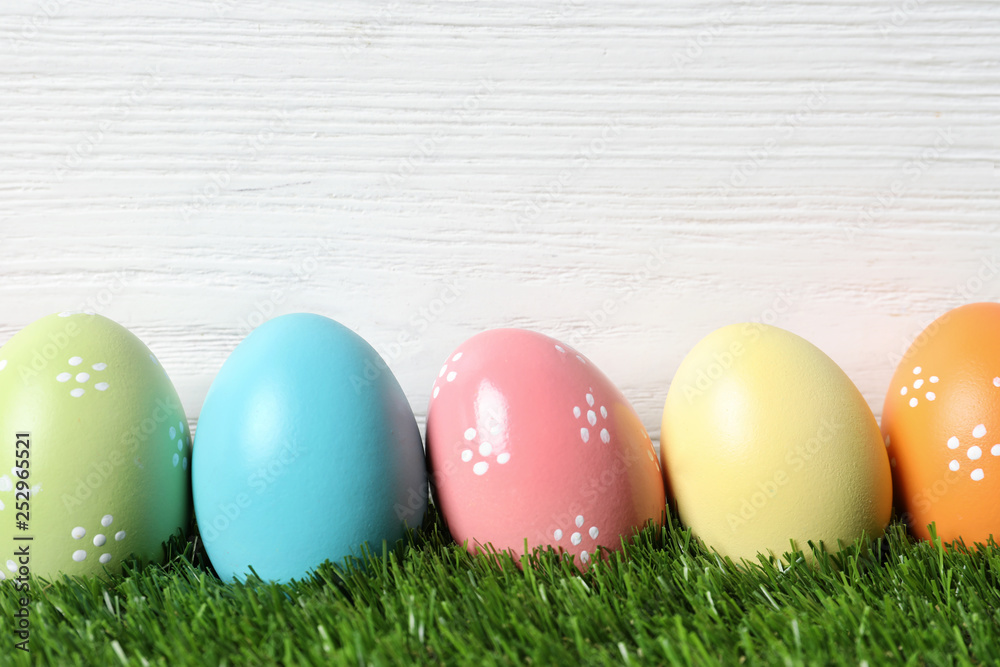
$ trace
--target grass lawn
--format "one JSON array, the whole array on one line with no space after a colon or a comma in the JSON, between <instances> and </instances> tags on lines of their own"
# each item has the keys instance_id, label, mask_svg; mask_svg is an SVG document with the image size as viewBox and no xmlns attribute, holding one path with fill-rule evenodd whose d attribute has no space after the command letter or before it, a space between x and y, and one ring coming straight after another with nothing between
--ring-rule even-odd
<instances>
[{"instance_id":1,"label":"grass lawn","mask_svg":"<svg viewBox=\"0 0 1000 667\"><path fill-rule=\"evenodd\" d=\"M132 567L109 585L92 579L32 583L30 656L14 649L10 626L17 596L7 581L0 589L0 663L60 665L369 664L651 664L906 665L1000 664L1000 549L994 545L979 551L945 550L909 539L901 525L892 525L885 538L821 558L816 568L799 559L785 570L768 563L741 569L706 552L671 518L667 528L644 530L624 554L615 554L583 576L553 553L543 554L523 572L504 559L500 567L487 556L472 557L449 541L436 514L430 511L424 528L407 544L371 557L366 569L348 569L342 581L328 565L312 580L288 586L253 583L238 585L220 583L191 544L176 540L181 549L166 567Z\"/></svg>"}]
</instances>

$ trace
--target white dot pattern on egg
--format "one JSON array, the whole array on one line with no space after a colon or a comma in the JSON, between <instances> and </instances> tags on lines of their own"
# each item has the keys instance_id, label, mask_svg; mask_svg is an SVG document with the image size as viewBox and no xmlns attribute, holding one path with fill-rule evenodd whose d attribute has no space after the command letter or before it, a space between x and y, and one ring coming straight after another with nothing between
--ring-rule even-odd
<instances>
[{"instance_id":1,"label":"white dot pattern on egg","mask_svg":"<svg viewBox=\"0 0 1000 667\"><path fill-rule=\"evenodd\" d=\"M918 366L913 369L913 374L918 377L913 381L912 386L913 391L917 393L924 388L925 380L920 376L923 372L922 367ZM938 395L928 387L923 392L923 398L928 401L935 401ZM911 408L917 407L920 403L920 398L915 395L909 399L908 404ZM933 375L928 378L929 384L936 385L940 380L939 376ZM907 396L910 392L910 388L904 385L900 390L900 396Z\"/></svg>"},{"instance_id":2,"label":"white dot pattern on egg","mask_svg":"<svg viewBox=\"0 0 1000 667\"><path fill-rule=\"evenodd\" d=\"M564 355L568 357L568 353L566 349L562 346L557 344L558 345L554 345L555 350ZM576 360L582 364L587 365L587 361L581 354L575 353L574 355Z\"/></svg>"},{"instance_id":3,"label":"white dot pattern on egg","mask_svg":"<svg viewBox=\"0 0 1000 667\"><path fill-rule=\"evenodd\" d=\"M6 368L7 364L7 360L5 359L0 359L0 371L2 371Z\"/></svg>"},{"instance_id":4,"label":"white dot pattern on egg","mask_svg":"<svg viewBox=\"0 0 1000 667\"><path fill-rule=\"evenodd\" d=\"M464 438L473 448L463 448L460 453L461 459L464 463L469 463L478 455L482 460L477 461L472 468L473 473L478 476L484 475L490 468L491 460L502 466L510 461L510 453L502 450L489 441L480 438L480 431L470 426L463 433Z\"/></svg>"},{"instance_id":5,"label":"white dot pattern on egg","mask_svg":"<svg viewBox=\"0 0 1000 667\"><path fill-rule=\"evenodd\" d=\"M563 538L567 531L569 532L569 540L572 546L580 546L588 537L592 541L597 539L600 534L599 526L593 525L585 528L586 520L584 515L580 514L575 517L571 526L565 527L566 531L561 527L555 529L552 534L555 541L559 541ZM587 549L580 552L581 561L586 563L589 558ZM597 547L596 543L587 546L591 551Z\"/></svg>"},{"instance_id":6,"label":"white dot pattern on egg","mask_svg":"<svg viewBox=\"0 0 1000 667\"><path fill-rule=\"evenodd\" d=\"M100 532L95 534L92 540L93 545L98 548L104 547L108 542L108 538L106 534ZM71 537L75 540L82 540L87 534L87 529L83 526L77 526L71 530ZM82 562L88 558L88 552L84 549L76 549L71 555L72 560L76 562ZM101 517L100 521L100 525L106 528L111 526L115 520L112 514L106 514ZM113 557L111 553L102 553L99 558L99 563L104 564L109 563ZM126 536L125 531L121 530L114 535L114 541L119 542L124 540Z\"/></svg>"},{"instance_id":7,"label":"white dot pattern on egg","mask_svg":"<svg viewBox=\"0 0 1000 667\"><path fill-rule=\"evenodd\" d=\"M982 447L976 443L966 448L965 455L969 461L978 461L984 454ZM977 424L972 431L972 437L978 440L984 438L988 432L987 427L983 424ZM970 474L970 478L974 481L982 481L985 477L985 471L981 468L974 468ZM956 436L951 436L946 443L949 450L957 450L961 445L961 440ZM949 471L956 472L961 469L961 462L957 459L951 459L948 464ZM1000 444L995 444L990 449L990 454L995 457L1000 457Z\"/></svg>"},{"instance_id":8,"label":"white dot pattern on egg","mask_svg":"<svg viewBox=\"0 0 1000 667\"><path fill-rule=\"evenodd\" d=\"M74 379L77 384L86 385L92 378L90 373L83 371L77 373L64 371L56 375L56 381L60 383L67 383ZM69 392L71 397L76 398L80 398L87 393L85 387L74 387ZM72 367L77 367L83 364L83 358L79 356L72 356L67 363ZM109 387L108 382L98 382L93 386L97 391L102 392L106 391ZM92 365L92 369L97 372L101 372L107 368L107 363L100 362Z\"/></svg>"},{"instance_id":9,"label":"white dot pattern on egg","mask_svg":"<svg viewBox=\"0 0 1000 667\"><path fill-rule=\"evenodd\" d=\"M589 388L582 403L574 406L572 411L575 418L583 420L583 424L580 429L580 438L584 444L591 440L591 430L596 430L599 420L603 421L607 419L608 412L605 406L597 403L593 393L593 388ZM606 444L610 442L610 431L602 426L599 434L600 440Z\"/></svg>"},{"instance_id":10,"label":"white dot pattern on egg","mask_svg":"<svg viewBox=\"0 0 1000 667\"><path fill-rule=\"evenodd\" d=\"M432 391L432 400L437 398L440 394L442 387L449 383L453 383L458 376L458 371L454 370L454 365L462 359L464 353L460 351L454 354L439 370L438 377Z\"/></svg>"}]
</instances>

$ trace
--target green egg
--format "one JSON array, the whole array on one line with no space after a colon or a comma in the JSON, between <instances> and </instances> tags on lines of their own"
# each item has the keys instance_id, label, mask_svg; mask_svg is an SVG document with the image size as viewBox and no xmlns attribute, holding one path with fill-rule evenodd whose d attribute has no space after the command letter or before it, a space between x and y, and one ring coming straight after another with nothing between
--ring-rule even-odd
<instances>
[{"instance_id":1,"label":"green egg","mask_svg":"<svg viewBox=\"0 0 1000 667\"><path fill-rule=\"evenodd\" d=\"M144 561L163 561L165 542L180 529L187 529L191 515L190 472L191 441L188 424L175 388L158 360L136 336L112 320L90 313L62 313L42 318L22 330L0 348L0 546L0 584L17 577L24 563L33 575L51 578L61 574L95 576L120 572L122 560L134 555ZM27 547L29 556L17 556Z\"/></svg>"}]
</instances>

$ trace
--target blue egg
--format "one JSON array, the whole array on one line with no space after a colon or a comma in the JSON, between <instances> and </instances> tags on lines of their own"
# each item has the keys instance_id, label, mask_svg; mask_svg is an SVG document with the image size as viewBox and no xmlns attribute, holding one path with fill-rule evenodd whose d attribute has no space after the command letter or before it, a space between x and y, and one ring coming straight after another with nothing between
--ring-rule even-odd
<instances>
[{"instance_id":1,"label":"blue egg","mask_svg":"<svg viewBox=\"0 0 1000 667\"><path fill-rule=\"evenodd\" d=\"M379 553L384 539L391 545L404 536L406 528L420 525L427 505L427 478L423 447L414 415L398 382L375 350L358 335L331 319L312 314L296 314L279 317L258 327L233 351L210 388L198 422L192 460L192 481L195 510L202 539L211 562L222 580L244 580L252 568L262 579L283 582L303 578L326 560L341 564L345 558L362 556L363 543Z\"/></svg>"}]
</instances>

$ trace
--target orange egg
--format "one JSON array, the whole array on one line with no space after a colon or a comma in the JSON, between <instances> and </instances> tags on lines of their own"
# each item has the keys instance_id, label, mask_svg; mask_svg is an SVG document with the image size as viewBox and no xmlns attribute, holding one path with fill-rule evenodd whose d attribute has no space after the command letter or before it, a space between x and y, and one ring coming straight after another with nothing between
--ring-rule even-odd
<instances>
[{"instance_id":1,"label":"orange egg","mask_svg":"<svg viewBox=\"0 0 1000 667\"><path fill-rule=\"evenodd\" d=\"M891 381L883 410L882 429L891 463L896 503L915 536L930 540L929 524L935 523L937 535L945 542L961 539L968 545L989 540L991 534L1000 541L1000 303L977 303L956 308L936 320L923 331L903 357Z\"/></svg>"}]
</instances>

